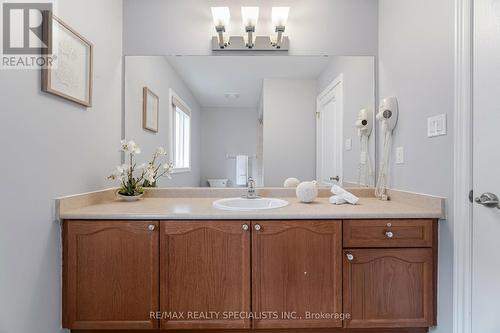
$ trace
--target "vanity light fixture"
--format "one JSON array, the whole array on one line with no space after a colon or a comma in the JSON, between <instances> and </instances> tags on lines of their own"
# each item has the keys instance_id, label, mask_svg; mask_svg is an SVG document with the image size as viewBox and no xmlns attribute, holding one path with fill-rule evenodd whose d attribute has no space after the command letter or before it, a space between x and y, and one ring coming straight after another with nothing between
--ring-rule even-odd
<instances>
[{"instance_id":1,"label":"vanity light fixture","mask_svg":"<svg viewBox=\"0 0 500 333\"><path fill-rule=\"evenodd\" d=\"M224 41L224 36L223 34L226 30L226 28L229 24L230 18L230 14L229 7L211 7L212 14L213 20L218 37L218 42L219 48L223 49L229 44Z\"/></svg>"},{"instance_id":2,"label":"vanity light fixture","mask_svg":"<svg viewBox=\"0 0 500 333\"><path fill-rule=\"evenodd\" d=\"M254 36L259 17L259 7L254 6L250 7L245 6L241 8L241 15L246 36L246 42L244 36L230 36L224 40L224 33L226 32L230 19L229 7L211 7L213 20L217 36L212 37L212 51L288 51L289 43L288 37L283 35L288 18L290 7L272 7L272 19L273 25L277 34L275 38L268 36Z\"/></svg>"},{"instance_id":3,"label":"vanity light fixture","mask_svg":"<svg viewBox=\"0 0 500 333\"><path fill-rule=\"evenodd\" d=\"M246 45L248 48L253 48L254 44L253 37L253 33L255 32L255 28L257 24L259 15L259 7L242 7L241 9L241 13L245 29L245 31L248 35L248 37Z\"/></svg>"},{"instance_id":4,"label":"vanity light fixture","mask_svg":"<svg viewBox=\"0 0 500 333\"><path fill-rule=\"evenodd\" d=\"M275 31L277 34L276 41L274 42L274 46L279 49L282 46L283 34L285 30L285 27L287 23L289 12L290 7L272 7L272 18L273 26L275 27Z\"/></svg>"}]
</instances>

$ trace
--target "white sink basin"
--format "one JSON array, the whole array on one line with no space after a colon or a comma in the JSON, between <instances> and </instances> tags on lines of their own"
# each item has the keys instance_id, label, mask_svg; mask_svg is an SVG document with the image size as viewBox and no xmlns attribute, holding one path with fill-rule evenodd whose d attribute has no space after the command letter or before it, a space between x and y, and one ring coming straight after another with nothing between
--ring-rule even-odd
<instances>
[{"instance_id":1,"label":"white sink basin","mask_svg":"<svg viewBox=\"0 0 500 333\"><path fill-rule=\"evenodd\" d=\"M217 200L213 202L213 206L218 209L224 210L239 211L246 211L261 210L274 209L284 207L290 204L286 201L281 199L271 198L262 198L250 199L240 197L236 198L226 198Z\"/></svg>"}]
</instances>

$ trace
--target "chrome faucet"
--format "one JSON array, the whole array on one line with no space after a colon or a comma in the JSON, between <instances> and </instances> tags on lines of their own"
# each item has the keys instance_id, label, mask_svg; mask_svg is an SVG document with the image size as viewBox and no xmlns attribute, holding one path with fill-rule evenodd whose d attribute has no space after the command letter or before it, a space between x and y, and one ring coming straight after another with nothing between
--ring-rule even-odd
<instances>
[{"instance_id":1,"label":"chrome faucet","mask_svg":"<svg viewBox=\"0 0 500 333\"><path fill-rule=\"evenodd\" d=\"M247 181L247 193L246 198L249 199L254 199L258 197L256 194L255 186L255 182L253 178L251 177L249 177Z\"/></svg>"}]
</instances>

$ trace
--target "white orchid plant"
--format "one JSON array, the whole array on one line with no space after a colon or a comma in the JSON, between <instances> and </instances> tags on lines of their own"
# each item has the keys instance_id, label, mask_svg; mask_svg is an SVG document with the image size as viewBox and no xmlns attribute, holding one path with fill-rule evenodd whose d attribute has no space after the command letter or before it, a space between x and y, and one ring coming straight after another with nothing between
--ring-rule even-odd
<instances>
[{"instance_id":1,"label":"white orchid plant","mask_svg":"<svg viewBox=\"0 0 500 333\"><path fill-rule=\"evenodd\" d=\"M135 161L135 156L141 153L140 147L133 141L121 140L121 147L120 151L125 153L128 160L128 164L126 163L116 167L116 171L107 178L111 180L117 180L121 182L121 186L117 193L126 196L136 196L144 193L144 187L155 187L158 179L162 177L166 177L171 178L171 175L173 167L172 163L168 162L163 164L156 162L159 158L166 155L166 151L163 147L159 147L155 152L152 159L149 163L137 165Z\"/></svg>"},{"instance_id":2,"label":"white orchid plant","mask_svg":"<svg viewBox=\"0 0 500 333\"><path fill-rule=\"evenodd\" d=\"M164 163L158 162L158 159L162 157L167 155L166 151L163 147L159 147L155 152L151 161L146 165L145 172L145 178L143 183L143 187L156 187L157 180L162 177L166 177L171 179L171 176L173 168L173 164L170 162L166 162Z\"/></svg>"}]
</instances>

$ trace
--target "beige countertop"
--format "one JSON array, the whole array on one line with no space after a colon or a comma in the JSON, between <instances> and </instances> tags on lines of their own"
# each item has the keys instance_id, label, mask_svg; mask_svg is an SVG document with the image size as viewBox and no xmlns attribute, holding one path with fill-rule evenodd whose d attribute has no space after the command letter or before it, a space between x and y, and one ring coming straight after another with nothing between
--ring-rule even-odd
<instances>
[{"instance_id":1,"label":"beige countertop","mask_svg":"<svg viewBox=\"0 0 500 333\"><path fill-rule=\"evenodd\" d=\"M444 218L444 199L419 195L415 197L405 192L401 195L394 192L394 196L399 200L381 201L372 197L361 197L358 205L333 205L328 202L328 197L319 197L316 202L309 204L300 203L295 197L281 196L274 196L288 201L289 205L283 208L255 211L230 211L220 210L213 207L213 201L222 196L198 197L173 197L169 195L149 195L137 202L125 202L117 200L107 191L96 192L90 196L75 196L58 199L58 219L87 220L184 220L205 219L209 220L218 219L244 219L253 220L276 219L367 219L390 218Z\"/></svg>"}]
</instances>

